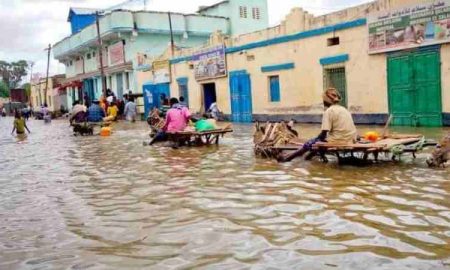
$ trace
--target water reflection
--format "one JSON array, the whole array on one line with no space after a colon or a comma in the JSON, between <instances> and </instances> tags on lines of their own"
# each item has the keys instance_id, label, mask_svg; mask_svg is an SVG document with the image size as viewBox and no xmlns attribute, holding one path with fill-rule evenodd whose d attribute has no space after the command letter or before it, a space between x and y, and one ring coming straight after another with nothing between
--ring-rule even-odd
<instances>
[{"instance_id":1,"label":"water reflection","mask_svg":"<svg viewBox=\"0 0 450 270\"><path fill-rule=\"evenodd\" d=\"M20 145L8 132L13 119L0 119L0 269L31 269L52 268L83 269L123 269L127 268L170 269L200 268L213 269L281 269L445 269L449 267L450 224L449 181L450 171L446 170L429 170L424 163L426 154L419 155L416 161L406 159L402 164L378 164L371 167L339 167L335 164L307 163L299 160L289 164L278 164L272 161L255 159L252 152L251 127L236 125L234 134L225 138L219 147L184 149L176 150L158 147L142 147L142 141L148 138L145 123L118 123L112 137L72 137L66 122L53 121L49 126L35 120L29 123L32 134ZM299 126L305 137L312 137L317 131L313 126ZM446 131L441 129L407 131L424 132L433 137L440 137Z\"/></svg>"}]
</instances>

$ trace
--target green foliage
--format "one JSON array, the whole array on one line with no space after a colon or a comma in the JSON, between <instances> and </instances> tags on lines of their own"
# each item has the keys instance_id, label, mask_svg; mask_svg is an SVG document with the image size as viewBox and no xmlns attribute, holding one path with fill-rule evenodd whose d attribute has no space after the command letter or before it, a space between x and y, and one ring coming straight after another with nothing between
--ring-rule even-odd
<instances>
[{"instance_id":1,"label":"green foliage","mask_svg":"<svg viewBox=\"0 0 450 270\"><path fill-rule=\"evenodd\" d=\"M27 83L23 84L21 88L25 89L26 93L26 94L29 98L31 95L31 85L30 83Z\"/></svg>"},{"instance_id":2,"label":"green foliage","mask_svg":"<svg viewBox=\"0 0 450 270\"><path fill-rule=\"evenodd\" d=\"M0 97L6 98L9 97L9 88L6 83L2 80L0 82Z\"/></svg>"},{"instance_id":3,"label":"green foliage","mask_svg":"<svg viewBox=\"0 0 450 270\"><path fill-rule=\"evenodd\" d=\"M11 62L1 61L0 59L0 76L9 88L17 88L19 85L23 77L27 75L27 72L28 64L25 60L21 60L16 62Z\"/></svg>"}]
</instances>

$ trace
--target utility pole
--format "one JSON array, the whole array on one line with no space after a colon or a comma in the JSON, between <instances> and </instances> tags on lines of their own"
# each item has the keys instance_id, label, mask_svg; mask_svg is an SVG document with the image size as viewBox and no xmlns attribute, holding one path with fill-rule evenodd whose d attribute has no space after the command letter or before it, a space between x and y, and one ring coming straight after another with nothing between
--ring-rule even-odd
<instances>
[{"instance_id":1,"label":"utility pole","mask_svg":"<svg viewBox=\"0 0 450 270\"><path fill-rule=\"evenodd\" d=\"M96 18L97 34L98 46L99 54L98 52L99 57L100 69L101 73L102 89L103 95L106 99L106 80L103 63L103 56L102 45L102 41L100 33L99 13L97 10L96 14Z\"/></svg>"},{"instance_id":2,"label":"utility pole","mask_svg":"<svg viewBox=\"0 0 450 270\"><path fill-rule=\"evenodd\" d=\"M44 49L48 51L47 65L46 78L46 82L44 92L44 104L47 104L47 94L49 78L49 71L50 61L51 47L52 49L51 44L49 44L47 49Z\"/></svg>"},{"instance_id":3,"label":"utility pole","mask_svg":"<svg viewBox=\"0 0 450 270\"><path fill-rule=\"evenodd\" d=\"M169 24L170 30L171 46L171 57L175 56L174 55L174 41L172 25L171 14L170 10L168 13Z\"/></svg>"},{"instance_id":4,"label":"utility pole","mask_svg":"<svg viewBox=\"0 0 450 270\"><path fill-rule=\"evenodd\" d=\"M29 82L30 88L30 94L28 98L29 98L29 102L31 108L32 105L31 94L32 83L33 77L33 70L34 62L32 61L29 62L30 68L30 84Z\"/></svg>"}]
</instances>

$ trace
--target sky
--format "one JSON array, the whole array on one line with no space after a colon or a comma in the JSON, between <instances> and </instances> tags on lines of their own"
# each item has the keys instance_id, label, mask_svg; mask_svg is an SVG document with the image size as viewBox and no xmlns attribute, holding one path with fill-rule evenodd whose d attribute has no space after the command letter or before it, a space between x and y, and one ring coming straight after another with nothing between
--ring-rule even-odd
<instances>
[{"instance_id":1,"label":"sky","mask_svg":"<svg viewBox=\"0 0 450 270\"><path fill-rule=\"evenodd\" d=\"M46 70L47 55L44 50L49 44L53 44L70 35L70 26L66 19L70 7L106 8L123 2L126 0L0 0L0 60L10 61L25 60L34 62L33 73L38 72L44 74ZM372 0L268 0L269 6L269 19L271 25L276 25L286 16L292 7L302 7L306 10L316 15L320 15L348 7L368 2ZM199 6L214 4L220 0L147 0L147 9L152 10L191 13L195 12ZM51 57L50 74L64 73L64 67Z\"/></svg>"}]
</instances>

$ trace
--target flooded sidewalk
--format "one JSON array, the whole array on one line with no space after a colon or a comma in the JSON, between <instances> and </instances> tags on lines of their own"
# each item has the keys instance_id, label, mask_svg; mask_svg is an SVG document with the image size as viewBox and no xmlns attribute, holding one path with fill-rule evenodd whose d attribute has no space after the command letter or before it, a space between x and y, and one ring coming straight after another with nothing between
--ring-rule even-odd
<instances>
[{"instance_id":1,"label":"flooded sidewalk","mask_svg":"<svg viewBox=\"0 0 450 270\"><path fill-rule=\"evenodd\" d=\"M143 147L142 142L149 139L147 123L117 123L111 137L74 137L67 121L57 120L46 126L42 121L31 120L27 123L32 133L22 142L11 136L12 118L0 118L0 269L289 269L450 269L450 169L428 169L425 163L427 152L420 154L416 161L407 157L400 163L382 163L367 167L354 167L299 160L285 164L254 158L252 143L253 126L249 125L234 125L235 132L221 140L221 145L201 148L181 148ZM401 132L426 134L430 138L439 139L449 129L417 129L401 128ZM302 137L308 138L318 134L319 126L303 125L299 127ZM361 130L371 130L379 127L368 127Z\"/></svg>"}]
</instances>

